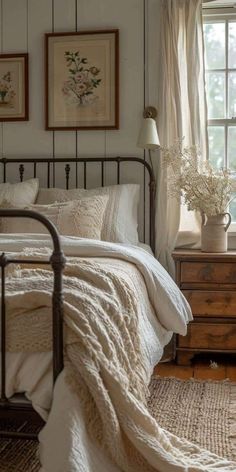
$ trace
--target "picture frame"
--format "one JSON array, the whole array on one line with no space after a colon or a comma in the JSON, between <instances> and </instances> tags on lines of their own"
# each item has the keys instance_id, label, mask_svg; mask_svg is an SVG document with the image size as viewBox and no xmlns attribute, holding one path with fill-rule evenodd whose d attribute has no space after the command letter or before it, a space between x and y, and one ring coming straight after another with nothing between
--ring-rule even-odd
<instances>
[{"instance_id":1,"label":"picture frame","mask_svg":"<svg viewBox=\"0 0 236 472\"><path fill-rule=\"evenodd\" d=\"M28 93L28 53L20 54L0 54L0 122L17 121L27 121L29 118Z\"/></svg>"},{"instance_id":2,"label":"picture frame","mask_svg":"<svg viewBox=\"0 0 236 472\"><path fill-rule=\"evenodd\" d=\"M119 69L118 59L119 49L119 31L116 29L106 30L54 33L45 33L45 98L46 130L90 130L119 129L119 91L118 87Z\"/></svg>"}]
</instances>

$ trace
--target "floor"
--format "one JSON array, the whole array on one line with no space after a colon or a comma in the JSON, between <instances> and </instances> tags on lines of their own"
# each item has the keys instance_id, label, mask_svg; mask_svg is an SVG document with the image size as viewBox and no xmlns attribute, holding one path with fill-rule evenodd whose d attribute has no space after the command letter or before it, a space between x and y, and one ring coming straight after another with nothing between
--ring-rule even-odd
<instances>
[{"instance_id":1,"label":"floor","mask_svg":"<svg viewBox=\"0 0 236 472\"><path fill-rule=\"evenodd\" d=\"M155 369L154 373L163 377L171 377L171 376L182 379L194 378L197 379L205 379L218 380L229 379L232 381L236 382L236 358L231 357L229 358L225 357L203 358L201 357L194 360L191 366L177 366L174 362L166 363L162 363L158 365Z\"/></svg>"}]
</instances>

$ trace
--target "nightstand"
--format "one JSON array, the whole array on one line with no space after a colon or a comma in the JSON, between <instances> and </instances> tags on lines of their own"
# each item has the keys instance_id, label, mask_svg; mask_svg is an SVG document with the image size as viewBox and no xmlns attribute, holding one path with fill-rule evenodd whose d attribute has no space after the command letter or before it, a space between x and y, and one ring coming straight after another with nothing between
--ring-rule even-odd
<instances>
[{"instance_id":1,"label":"nightstand","mask_svg":"<svg viewBox=\"0 0 236 472\"><path fill-rule=\"evenodd\" d=\"M185 365L189 365L192 359L196 353L204 352L221 353L236 353L236 251L229 251L225 253L205 253L198 250L175 250L172 255L175 261L176 267L176 282L187 299L192 309L194 321L189 324L188 331L186 336L177 335L176 350L176 359L178 364Z\"/></svg>"}]
</instances>

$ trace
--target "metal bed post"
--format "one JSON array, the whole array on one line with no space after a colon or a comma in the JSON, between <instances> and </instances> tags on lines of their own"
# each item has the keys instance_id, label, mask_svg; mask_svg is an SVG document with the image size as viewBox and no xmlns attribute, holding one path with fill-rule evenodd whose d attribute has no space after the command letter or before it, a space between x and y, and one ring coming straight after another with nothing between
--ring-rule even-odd
<instances>
[{"instance_id":1,"label":"metal bed post","mask_svg":"<svg viewBox=\"0 0 236 472\"><path fill-rule=\"evenodd\" d=\"M53 336L53 383L55 383L57 377L63 368L63 285L62 274L66 260L61 248L60 239L58 232L54 225L44 216L36 212L29 210L5 209L0 209L0 217L26 217L35 219L42 223L48 230L52 238L53 244L53 251L49 260L39 260L27 258L23 259L11 258L9 254L2 253L0 257L1 277L1 384L0 407L0 418L16 418L16 413L27 415L29 420L37 414L24 404L15 402L14 403L6 397L6 321L5 298L5 269L7 265L15 263L20 264L28 263L29 264L35 264L51 265L53 272L52 316ZM28 439L37 439L37 434L32 433L12 432L1 430L0 437L14 437Z\"/></svg>"}]
</instances>

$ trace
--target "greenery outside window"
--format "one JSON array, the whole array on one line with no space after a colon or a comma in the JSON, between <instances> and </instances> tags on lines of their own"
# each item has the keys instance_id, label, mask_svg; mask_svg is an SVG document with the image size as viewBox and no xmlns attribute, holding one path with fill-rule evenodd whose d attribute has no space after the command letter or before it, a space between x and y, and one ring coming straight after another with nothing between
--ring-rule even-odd
<instances>
[{"instance_id":1,"label":"greenery outside window","mask_svg":"<svg viewBox=\"0 0 236 472\"><path fill-rule=\"evenodd\" d=\"M203 13L204 29L205 62L206 78L206 85L208 117L209 162L216 168L226 167L232 170L236 196L236 11L231 9L229 13L219 7L218 11L214 10L207 10ZM232 217L232 230L236 232L236 199L230 204L230 210Z\"/></svg>"}]
</instances>

